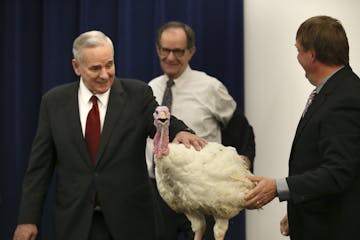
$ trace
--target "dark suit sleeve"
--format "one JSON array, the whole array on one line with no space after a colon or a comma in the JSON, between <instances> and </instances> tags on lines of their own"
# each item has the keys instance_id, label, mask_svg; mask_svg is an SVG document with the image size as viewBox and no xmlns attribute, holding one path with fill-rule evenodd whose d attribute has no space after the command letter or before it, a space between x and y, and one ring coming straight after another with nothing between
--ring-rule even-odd
<instances>
[{"instance_id":1,"label":"dark suit sleeve","mask_svg":"<svg viewBox=\"0 0 360 240\"><path fill-rule=\"evenodd\" d=\"M222 144L226 146L230 146L235 147L239 154L247 156L251 162L251 169L252 171L255 154L255 138L252 126L249 123L246 117L237 109L236 109L232 117L226 127L222 129Z\"/></svg>"},{"instance_id":2,"label":"dark suit sleeve","mask_svg":"<svg viewBox=\"0 0 360 240\"><path fill-rule=\"evenodd\" d=\"M49 186L55 165L55 154L54 145L50 131L49 122L49 118L47 113L46 98L43 98L41 102L38 127L36 135L33 142L29 164L24 179L23 183L22 196L18 221L19 224L24 223L40 224L42 213L42 208Z\"/></svg>"},{"instance_id":3,"label":"dark suit sleeve","mask_svg":"<svg viewBox=\"0 0 360 240\"><path fill-rule=\"evenodd\" d=\"M287 180L291 195L292 202L296 204L313 200L325 201L329 201L330 197L342 194L350 189L356 189L355 184L359 184L358 177L360 162L360 99L358 96L358 90L352 90L342 91L338 90L337 95L342 94L346 96L333 96L327 98L327 103L320 107L324 110L314 113L312 117L307 123L301 133L302 137L298 139L292 151L293 159L290 160L290 175ZM359 89L354 85L353 89Z\"/></svg>"},{"instance_id":4,"label":"dark suit sleeve","mask_svg":"<svg viewBox=\"0 0 360 240\"><path fill-rule=\"evenodd\" d=\"M177 133L181 131L186 131L195 134L195 132L190 128L181 120L176 118L175 116L171 115L169 130L169 140L172 141L175 137Z\"/></svg>"}]
</instances>

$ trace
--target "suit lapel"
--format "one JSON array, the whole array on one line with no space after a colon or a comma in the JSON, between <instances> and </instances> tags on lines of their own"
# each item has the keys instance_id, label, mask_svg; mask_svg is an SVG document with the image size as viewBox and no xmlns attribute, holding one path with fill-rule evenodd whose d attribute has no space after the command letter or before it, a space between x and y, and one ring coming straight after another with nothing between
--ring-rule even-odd
<instances>
[{"instance_id":1,"label":"suit lapel","mask_svg":"<svg viewBox=\"0 0 360 240\"><path fill-rule=\"evenodd\" d=\"M319 110L326 100L326 94L318 94L318 96L316 96L311 104L308 108L306 113L305 113L304 117L301 118L298 125L294 139L294 143L296 143L297 140L301 134L302 131L311 118L315 115L318 110Z\"/></svg>"},{"instance_id":2,"label":"suit lapel","mask_svg":"<svg viewBox=\"0 0 360 240\"><path fill-rule=\"evenodd\" d=\"M110 91L109 99L103 128L101 138L98 155L97 156L96 166L103 163L102 158L106 146L109 141L114 128L116 126L119 119L123 112L127 97L120 79L115 79L112 87Z\"/></svg>"},{"instance_id":3,"label":"suit lapel","mask_svg":"<svg viewBox=\"0 0 360 240\"><path fill-rule=\"evenodd\" d=\"M68 103L63 105L66 117L67 115L67 123L71 129L70 132L71 135L70 139L74 139L74 145L78 150L81 157L89 167L93 167L90 157L87 150L86 143L82 131L80 119L79 109L78 96L79 82L75 82L68 94L69 95L65 98Z\"/></svg>"},{"instance_id":4,"label":"suit lapel","mask_svg":"<svg viewBox=\"0 0 360 240\"><path fill-rule=\"evenodd\" d=\"M293 143L293 145L294 145L300 136L302 131L311 118L318 112L322 105L326 103L326 99L336 90L338 84L341 84L341 79L350 72L351 72L351 70L350 66L346 66L342 69L341 69L337 72L331 77L328 80L323 87L320 92L314 99L312 103L309 107L306 113L303 118L301 118L297 128Z\"/></svg>"}]
</instances>

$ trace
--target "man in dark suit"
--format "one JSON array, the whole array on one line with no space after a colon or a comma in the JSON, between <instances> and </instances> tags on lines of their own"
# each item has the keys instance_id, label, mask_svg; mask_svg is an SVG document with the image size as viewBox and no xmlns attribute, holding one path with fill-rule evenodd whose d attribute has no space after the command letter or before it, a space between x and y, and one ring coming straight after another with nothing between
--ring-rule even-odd
<instances>
[{"instance_id":1,"label":"man in dark suit","mask_svg":"<svg viewBox=\"0 0 360 240\"><path fill-rule=\"evenodd\" d=\"M289 176L285 179L273 179L262 177L249 177L258 184L246 197L249 208L258 208L271 201L274 197L278 196L280 201L288 201L287 214L281 222L281 234L290 236L291 240L324 240L357 239L359 222L349 220L354 216L360 216L360 80L349 65L349 47L346 34L340 22L332 17L324 16L315 16L302 23L297 32L295 45L298 51L298 61L303 68L310 83L316 87L312 98L307 105L297 128L291 150L289 162Z\"/></svg>"},{"instance_id":2,"label":"man in dark suit","mask_svg":"<svg viewBox=\"0 0 360 240\"><path fill-rule=\"evenodd\" d=\"M91 31L82 34L74 41L73 50L74 58L72 62L75 73L80 77L80 81L60 86L49 91L42 99L40 108L38 128L32 149L29 165L24 179L18 226L14 234L14 240L22 240L35 239L42 214L42 208L51 178L55 168L57 173L55 215L55 239L61 240L98 239L105 240L136 239L141 240L160 239L159 226L156 225L157 217L153 194L148 176L144 153L146 138L154 135L153 114L157 104L150 88L147 84L140 81L119 79L115 78L114 53L112 41L100 31ZM199 149L206 144L205 140L193 135L183 122L173 117L171 123L171 137L177 142ZM97 115L100 138L94 155L88 152L93 149L87 139L89 115L89 111L95 111ZM89 100L96 95L95 102Z\"/></svg>"}]
</instances>

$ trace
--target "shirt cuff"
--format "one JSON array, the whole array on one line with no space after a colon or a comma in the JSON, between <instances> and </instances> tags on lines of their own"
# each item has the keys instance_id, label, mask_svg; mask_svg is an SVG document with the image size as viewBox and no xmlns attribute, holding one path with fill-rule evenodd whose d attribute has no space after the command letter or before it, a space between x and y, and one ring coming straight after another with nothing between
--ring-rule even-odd
<instances>
[{"instance_id":1,"label":"shirt cuff","mask_svg":"<svg viewBox=\"0 0 360 240\"><path fill-rule=\"evenodd\" d=\"M287 182L285 178L280 178L282 179L276 179L277 192L279 200L281 201L285 201L290 200L290 191Z\"/></svg>"},{"instance_id":2,"label":"shirt cuff","mask_svg":"<svg viewBox=\"0 0 360 240\"><path fill-rule=\"evenodd\" d=\"M196 134L195 131L188 127L185 129L183 130L193 134Z\"/></svg>"}]
</instances>

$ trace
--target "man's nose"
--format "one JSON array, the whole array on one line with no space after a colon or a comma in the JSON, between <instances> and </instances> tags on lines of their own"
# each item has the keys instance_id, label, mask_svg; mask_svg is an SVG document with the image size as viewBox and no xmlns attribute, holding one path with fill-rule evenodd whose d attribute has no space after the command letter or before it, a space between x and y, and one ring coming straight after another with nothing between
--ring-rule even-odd
<instances>
[{"instance_id":1,"label":"man's nose","mask_svg":"<svg viewBox=\"0 0 360 240\"><path fill-rule=\"evenodd\" d=\"M108 78L109 74L107 69L106 68L102 68L100 73L100 77L103 78Z\"/></svg>"},{"instance_id":2,"label":"man's nose","mask_svg":"<svg viewBox=\"0 0 360 240\"><path fill-rule=\"evenodd\" d=\"M172 60L176 59L175 55L174 55L173 51L170 51L167 57L167 59Z\"/></svg>"}]
</instances>

